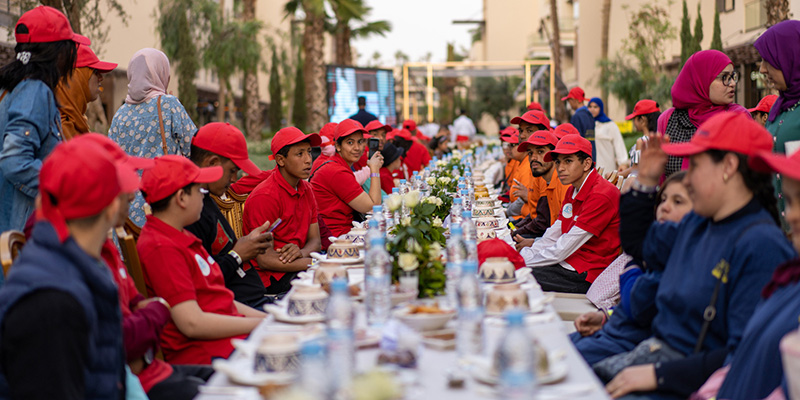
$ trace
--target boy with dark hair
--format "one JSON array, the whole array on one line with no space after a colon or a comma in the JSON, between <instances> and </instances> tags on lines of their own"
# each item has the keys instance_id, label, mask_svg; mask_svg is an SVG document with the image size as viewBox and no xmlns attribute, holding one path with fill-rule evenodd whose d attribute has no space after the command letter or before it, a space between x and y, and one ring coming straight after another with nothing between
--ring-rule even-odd
<instances>
[{"instance_id":1,"label":"boy with dark hair","mask_svg":"<svg viewBox=\"0 0 800 400\"><path fill-rule=\"evenodd\" d=\"M151 205L153 214L148 216L137 244L148 292L165 299L171 306L172 321L165 328L161 336L162 348L167 361L174 364L210 364L213 358L227 358L232 351L231 338L245 338L267 315L235 300L233 293L225 287L219 264L207 253L200 240L183 228L201 219L205 189L199 185L218 182L223 175L222 167L199 168L185 157L172 155L155 158L155 166L143 173L140 186L145 200Z\"/></svg>"},{"instance_id":2,"label":"boy with dark hair","mask_svg":"<svg viewBox=\"0 0 800 400\"><path fill-rule=\"evenodd\" d=\"M585 93L583 89L579 87L574 87L569 92L567 96L561 98L561 102L566 100L573 112L570 122L578 131L580 135L590 141L593 150L590 156L595 157L594 137L595 121L588 109L583 103L589 99L585 97Z\"/></svg>"},{"instance_id":3,"label":"boy with dark hair","mask_svg":"<svg viewBox=\"0 0 800 400\"><path fill-rule=\"evenodd\" d=\"M122 321L119 308L117 287L108 269L102 264L101 251L109 231L117 222L122 175L105 151L94 143L67 142L56 147L41 167L39 187L42 203L37 212L39 220L33 229L32 236L15 262L7 281L0 291L0 398L80 399L89 398L124 399L125 379Z\"/></svg>"},{"instance_id":4,"label":"boy with dark hair","mask_svg":"<svg viewBox=\"0 0 800 400\"><path fill-rule=\"evenodd\" d=\"M764 97L760 100L756 107L748 109L748 110L755 121L758 122L762 127L766 124L770 111L775 102L778 96L773 94Z\"/></svg>"},{"instance_id":5,"label":"boy with dark hair","mask_svg":"<svg viewBox=\"0 0 800 400\"><path fill-rule=\"evenodd\" d=\"M272 174L255 188L245 203L243 222L245 232L249 232L267 221L282 221L272 232L275 242L275 248L258 255L251 263L256 268L268 293L279 294L287 292L291 287L290 282L299 272L307 269L311 262L310 253L321 250L321 243L316 202L311 184L305 181L309 177L311 170L311 147L320 145L320 138L317 133L305 134L295 127L286 127L277 132L271 143L272 157L276 163L276 167Z\"/></svg>"},{"instance_id":6,"label":"boy with dark hair","mask_svg":"<svg viewBox=\"0 0 800 400\"><path fill-rule=\"evenodd\" d=\"M264 304L269 298L256 270L248 262L267 250L272 244L264 232L269 225L259 226L247 235L237 240L230 224L221 212L215 201L209 195L203 198L203 209L199 220L185 228L201 240L206 251L213 256L223 274L225 286L233 292L236 300L251 307L257 308ZM262 171L249 160L245 136L236 127L228 123L209 123L198 130L192 142L191 159L200 168L222 166L223 174L219 180L200 185L209 192L219 197L225 194L228 188L235 180L240 169L250 176L258 176Z\"/></svg>"},{"instance_id":7,"label":"boy with dark hair","mask_svg":"<svg viewBox=\"0 0 800 400\"><path fill-rule=\"evenodd\" d=\"M527 153L524 152L520 153L515 146L511 151L519 162L515 169L510 183L511 189L509 192L511 216L525 218L525 217L536 218L536 208L530 205L529 196L530 190L533 189L536 183L533 178ZM522 116L513 118L510 122L519 126L518 130L519 134L519 144L524 143L535 132L544 130L548 131L551 130L549 120L543 112L535 110L525 112ZM517 200L516 206L512 204Z\"/></svg>"},{"instance_id":8,"label":"boy with dark hair","mask_svg":"<svg viewBox=\"0 0 800 400\"><path fill-rule=\"evenodd\" d=\"M573 185L567 190L558 220L544 232L543 237L531 246L521 249L521 253L543 290L574 293L585 293L598 275L620 254L619 225L619 190L594 170L594 162L589 154L592 148L590 142L578 135L565 135L558 143L555 149L545 154L544 161L554 161L558 177L563 185Z\"/></svg>"}]
</instances>

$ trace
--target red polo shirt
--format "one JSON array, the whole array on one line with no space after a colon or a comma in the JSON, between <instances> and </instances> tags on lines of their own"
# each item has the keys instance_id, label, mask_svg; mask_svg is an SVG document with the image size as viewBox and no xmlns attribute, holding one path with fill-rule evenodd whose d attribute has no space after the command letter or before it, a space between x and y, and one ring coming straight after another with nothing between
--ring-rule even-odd
<instances>
[{"instance_id":1,"label":"red polo shirt","mask_svg":"<svg viewBox=\"0 0 800 400\"><path fill-rule=\"evenodd\" d=\"M195 300L202 311L221 315L240 316L235 306L233 293L224 286L224 280L218 265L202 246L202 242L188 231L179 231L150 214L143 228L137 244L137 250L140 256L146 285L150 295L163 297L172 307L186 301ZM212 358L219 357L227 358L233 349L229 338L209 340L200 340L190 339L180 332L174 322L170 321L161 333L161 342L166 361L173 364L211 364ZM245 334L235 338L246 338Z\"/></svg>"},{"instance_id":2,"label":"red polo shirt","mask_svg":"<svg viewBox=\"0 0 800 400\"><path fill-rule=\"evenodd\" d=\"M269 177L273 170L266 170L257 175L246 175L241 178L231 185L231 189L237 194L242 195L251 193L254 188L259 184Z\"/></svg>"},{"instance_id":3,"label":"red polo shirt","mask_svg":"<svg viewBox=\"0 0 800 400\"><path fill-rule=\"evenodd\" d=\"M320 154L314 161L312 165L311 174L314 174L323 163L324 163L331 158L330 157L323 154Z\"/></svg>"},{"instance_id":4,"label":"red polo shirt","mask_svg":"<svg viewBox=\"0 0 800 400\"><path fill-rule=\"evenodd\" d=\"M134 317L130 307L145 299L138 291L132 278L128 275L126 267L120 257L117 249L111 240L107 240L104 244L101 253L103 259L111 271L118 286L120 305L123 318L123 331L126 336L129 332L136 338L125 337L126 353L130 350L129 346L140 346L146 343L149 338L155 341L149 343L158 343L158 333L160 326L153 326L156 317L152 316L153 310L147 310L149 306L142 309L148 315L141 315L142 310L137 312L137 316ZM137 375L145 392L149 391L154 385L162 381L171 375L173 371L172 367L161 359L154 359ZM146 332L142 332L135 329L146 325L150 329ZM166 307L162 308L168 314ZM131 322L134 318L137 322ZM128 360L132 359L128 354Z\"/></svg>"},{"instance_id":5,"label":"red polo shirt","mask_svg":"<svg viewBox=\"0 0 800 400\"><path fill-rule=\"evenodd\" d=\"M620 253L619 224L619 202L620 192L615 186L592 171L585 180L576 197L571 197L575 189L572 185L567 189L559 217L562 228L562 234L567 233L574 225L594 235L588 241L565 260L570 265L579 273L588 271L586 280L591 283Z\"/></svg>"},{"instance_id":6,"label":"red polo shirt","mask_svg":"<svg viewBox=\"0 0 800 400\"><path fill-rule=\"evenodd\" d=\"M403 163L407 165L410 174L414 171L422 171L426 165L427 166L431 159L430 155L425 146L414 140L413 140L408 152L403 159Z\"/></svg>"},{"instance_id":7,"label":"red polo shirt","mask_svg":"<svg viewBox=\"0 0 800 400\"><path fill-rule=\"evenodd\" d=\"M386 167L382 167L380 170L380 176L381 188L383 192L390 195L392 192L392 188L394 188L394 178L395 174Z\"/></svg>"},{"instance_id":8,"label":"red polo shirt","mask_svg":"<svg viewBox=\"0 0 800 400\"><path fill-rule=\"evenodd\" d=\"M365 192L357 182L354 174L343 158L338 153L330 158L333 162L326 164L317 171L312 180L312 184L318 208L319 213L334 236L339 236L352 230L353 210L348 204L361 194Z\"/></svg>"},{"instance_id":9,"label":"red polo shirt","mask_svg":"<svg viewBox=\"0 0 800 400\"><path fill-rule=\"evenodd\" d=\"M256 187L245 202L243 220L243 230L246 235L266 221L275 222L279 217L283 221L272 231L276 250L289 243L293 243L302 249L306 245L310 225L317 222L317 208L311 184L303 180L299 180L297 189L292 188L276 167L270 177ZM285 273L276 271L268 271L257 269L264 285L268 287L271 283L270 276L276 281L281 279Z\"/></svg>"}]
</instances>

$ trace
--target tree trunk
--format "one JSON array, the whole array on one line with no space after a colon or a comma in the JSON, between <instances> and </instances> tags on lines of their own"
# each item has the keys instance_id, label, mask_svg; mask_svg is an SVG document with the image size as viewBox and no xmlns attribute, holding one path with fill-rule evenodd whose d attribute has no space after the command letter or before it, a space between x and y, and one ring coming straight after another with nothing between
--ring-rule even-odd
<instances>
[{"instance_id":1,"label":"tree trunk","mask_svg":"<svg viewBox=\"0 0 800 400\"><path fill-rule=\"evenodd\" d=\"M342 64L349 66L353 65L353 58L351 44L351 36L352 30L349 25L350 24L346 24L342 27L341 38L341 48Z\"/></svg>"},{"instance_id":2,"label":"tree trunk","mask_svg":"<svg viewBox=\"0 0 800 400\"><path fill-rule=\"evenodd\" d=\"M250 69L244 71L244 89L245 111L244 115L245 123L244 125L246 137L257 140L261 138L261 130L262 126L261 119L261 111L258 80L258 69L256 64ZM243 6L243 12L242 17L245 22L255 20L256 0L245 0Z\"/></svg>"},{"instance_id":3,"label":"tree trunk","mask_svg":"<svg viewBox=\"0 0 800 400\"><path fill-rule=\"evenodd\" d=\"M220 76L219 78L218 99L218 106L216 112L217 122L225 122L225 113L227 106L226 107L227 97L227 89Z\"/></svg>"},{"instance_id":4,"label":"tree trunk","mask_svg":"<svg viewBox=\"0 0 800 400\"><path fill-rule=\"evenodd\" d=\"M306 105L308 112L308 129L315 131L321 128L327 121L325 75L325 67L323 54L324 32L323 16L310 13L307 13L303 38L304 60L303 71L306 94Z\"/></svg>"},{"instance_id":5,"label":"tree trunk","mask_svg":"<svg viewBox=\"0 0 800 400\"><path fill-rule=\"evenodd\" d=\"M559 20L558 15L557 0L550 0L550 14L553 32L552 39L552 54L554 70L550 72L555 74L557 78L562 78L561 56L560 33ZM558 89L558 85L555 86L556 96L555 118L560 122L566 122L568 118L565 107L564 102L560 101L562 95Z\"/></svg>"},{"instance_id":6,"label":"tree trunk","mask_svg":"<svg viewBox=\"0 0 800 400\"><path fill-rule=\"evenodd\" d=\"M602 21L601 44L601 59L606 62L608 61L609 41L610 18L611 0L603 0L602 9ZM608 91L606 87L606 83L608 78L608 69L605 65L601 70L601 96L604 103L608 105Z\"/></svg>"}]
</instances>

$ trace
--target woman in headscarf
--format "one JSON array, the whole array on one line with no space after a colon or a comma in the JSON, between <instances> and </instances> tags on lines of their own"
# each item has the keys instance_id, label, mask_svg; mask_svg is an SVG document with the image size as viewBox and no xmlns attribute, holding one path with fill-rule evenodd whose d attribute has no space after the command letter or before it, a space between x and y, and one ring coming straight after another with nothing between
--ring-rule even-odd
<instances>
[{"instance_id":1,"label":"woman in headscarf","mask_svg":"<svg viewBox=\"0 0 800 400\"><path fill-rule=\"evenodd\" d=\"M591 99L587 107L595 121L595 128L596 164L607 172L626 169L630 164L626 147L618 126L604 112L604 103L600 98L596 97Z\"/></svg>"},{"instance_id":2,"label":"woman in headscarf","mask_svg":"<svg viewBox=\"0 0 800 400\"><path fill-rule=\"evenodd\" d=\"M147 158L152 158L168 154L176 154L189 157L192 138L198 129L178 99L166 93L170 78L169 60L163 52L150 48L145 48L136 52L129 63L127 72L128 80L128 94L123 105L115 113L109 131L109 137L117 143L129 155ZM139 192L130 208L130 218L138 227L145 223L145 201Z\"/></svg>"},{"instance_id":3,"label":"woman in headscarf","mask_svg":"<svg viewBox=\"0 0 800 400\"><path fill-rule=\"evenodd\" d=\"M732 62L728 56L718 50L705 50L693 54L686 62L672 87L671 92L673 107L665 111L658 119L658 133L669 135L672 143L688 142L701 124L713 116L723 111L736 112L749 112L742 106L734 103L735 91L739 76L734 70ZM670 156L664 174L668 176L679 170L688 168L687 159L680 157Z\"/></svg>"},{"instance_id":4,"label":"woman in headscarf","mask_svg":"<svg viewBox=\"0 0 800 400\"><path fill-rule=\"evenodd\" d=\"M796 112L797 106L800 99L800 36L800 21L792 20L787 20L772 26L759 37L754 44L763 59L759 70L766 78L769 85L779 91L779 96L771 108L765 127L775 138L774 152L789 156L800 148L800 112ZM778 202L779 212L784 213L784 198L779 195ZM779 174L776 178L776 187L781 188L781 182Z\"/></svg>"},{"instance_id":5,"label":"woman in headscarf","mask_svg":"<svg viewBox=\"0 0 800 400\"><path fill-rule=\"evenodd\" d=\"M89 103L97 99L100 93L103 76L117 67L117 63L101 62L90 47L85 45L78 48L76 68L71 76L61 81L56 89L56 97L58 101L61 118L63 139L68 140L78 135L90 132L90 128L85 114Z\"/></svg>"}]
</instances>

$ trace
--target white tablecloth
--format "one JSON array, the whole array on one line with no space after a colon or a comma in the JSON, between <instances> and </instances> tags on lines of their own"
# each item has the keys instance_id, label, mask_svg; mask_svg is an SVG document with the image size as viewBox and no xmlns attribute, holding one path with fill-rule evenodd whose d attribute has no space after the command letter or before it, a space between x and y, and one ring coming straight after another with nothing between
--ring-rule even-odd
<instances>
[{"instance_id":1,"label":"white tablecloth","mask_svg":"<svg viewBox=\"0 0 800 400\"><path fill-rule=\"evenodd\" d=\"M548 352L561 351L565 354L565 361L569 366L566 378L555 384L540 386L537 398L544 399L609 399L601 383L578 353L565 333L563 322L559 319L554 309L548 304L543 312L535 318L541 322L529 325L529 330L539 342ZM418 359L419 384L417 390L407 391L418 395L413 398L443 400L452 399L462 400L481 399L490 399L498 397L494 389L478 382L468 376L463 389L449 389L447 382L447 371L455 367L457 357L455 351L441 351L424 348ZM227 387L235 387L224 374L215 373L206 385L219 394L201 393L196 399L200 400L237 399L254 398L243 392L227 391ZM291 325L277 322L270 316L254 330L248 339L259 344L264 336L276 330L290 329ZM357 370L366 371L375 366L379 350L374 348L357 351ZM530 295L532 302L545 295L536 287Z\"/></svg>"}]
</instances>

